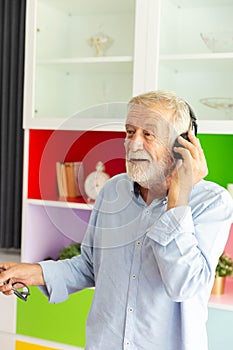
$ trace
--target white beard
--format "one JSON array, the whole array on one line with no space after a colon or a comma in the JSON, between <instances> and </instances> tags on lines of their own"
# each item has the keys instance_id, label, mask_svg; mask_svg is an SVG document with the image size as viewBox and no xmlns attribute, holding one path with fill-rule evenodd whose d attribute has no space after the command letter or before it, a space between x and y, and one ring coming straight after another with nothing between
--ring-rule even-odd
<instances>
[{"instance_id":1,"label":"white beard","mask_svg":"<svg viewBox=\"0 0 233 350\"><path fill-rule=\"evenodd\" d=\"M141 186L145 188L150 188L161 183L164 183L168 174L168 164L167 160L153 161L147 153L143 152L129 152L127 156L126 167L127 173L130 179L136 182ZM145 161L134 163L129 161L130 158L148 159Z\"/></svg>"}]
</instances>

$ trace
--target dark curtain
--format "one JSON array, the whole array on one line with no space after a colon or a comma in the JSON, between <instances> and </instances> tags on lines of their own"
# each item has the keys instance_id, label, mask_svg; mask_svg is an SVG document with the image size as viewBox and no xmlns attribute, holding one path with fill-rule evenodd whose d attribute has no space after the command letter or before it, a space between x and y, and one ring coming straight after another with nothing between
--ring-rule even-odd
<instances>
[{"instance_id":1,"label":"dark curtain","mask_svg":"<svg viewBox=\"0 0 233 350\"><path fill-rule=\"evenodd\" d=\"M0 248L20 248L21 238L22 178L23 148L23 135L22 124L23 102L24 51L25 25L25 14L26 0L0 0L0 140L1 144L0 153Z\"/></svg>"}]
</instances>

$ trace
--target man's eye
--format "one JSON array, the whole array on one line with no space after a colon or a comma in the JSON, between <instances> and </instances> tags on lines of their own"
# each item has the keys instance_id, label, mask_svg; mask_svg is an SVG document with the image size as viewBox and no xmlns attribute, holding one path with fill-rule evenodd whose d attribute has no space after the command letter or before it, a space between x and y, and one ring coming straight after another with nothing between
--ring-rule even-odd
<instances>
[{"instance_id":1,"label":"man's eye","mask_svg":"<svg viewBox=\"0 0 233 350\"><path fill-rule=\"evenodd\" d=\"M128 136L132 136L134 134L134 130L129 129L127 130L126 131L126 132Z\"/></svg>"},{"instance_id":2,"label":"man's eye","mask_svg":"<svg viewBox=\"0 0 233 350\"><path fill-rule=\"evenodd\" d=\"M148 138L154 138L154 134L148 131L144 131L144 136Z\"/></svg>"}]
</instances>

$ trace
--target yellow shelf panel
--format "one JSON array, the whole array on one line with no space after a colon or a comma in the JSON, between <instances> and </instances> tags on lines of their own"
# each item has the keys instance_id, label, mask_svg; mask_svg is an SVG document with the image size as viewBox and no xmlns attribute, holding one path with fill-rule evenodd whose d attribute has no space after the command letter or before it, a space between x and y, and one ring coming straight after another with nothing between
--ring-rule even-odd
<instances>
[{"instance_id":1,"label":"yellow shelf panel","mask_svg":"<svg viewBox=\"0 0 233 350\"><path fill-rule=\"evenodd\" d=\"M16 341L16 350L57 350L55 349L50 347L44 346L39 345L25 342L20 341Z\"/></svg>"}]
</instances>

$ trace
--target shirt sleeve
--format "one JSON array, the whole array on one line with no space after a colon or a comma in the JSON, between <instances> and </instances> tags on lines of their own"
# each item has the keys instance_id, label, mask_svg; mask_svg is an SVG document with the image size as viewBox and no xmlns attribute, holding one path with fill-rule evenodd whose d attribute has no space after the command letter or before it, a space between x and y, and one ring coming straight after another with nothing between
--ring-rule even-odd
<instances>
[{"instance_id":1,"label":"shirt sleeve","mask_svg":"<svg viewBox=\"0 0 233 350\"><path fill-rule=\"evenodd\" d=\"M158 221L154 223L147 234L151 241L152 248L154 253L167 294L175 301L182 301L205 291L210 291L215 273L216 265L219 257L223 251L228 237L233 215L233 209L232 200L226 190L222 190L219 192L203 193L195 206L182 206L171 209L164 213Z\"/></svg>"},{"instance_id":2,"label":"shirt sleeve","mask_svg":"<svg viewBox=\"0 0 233 350\"><path fill-rule=\"evenodd\" d=\"M42 291L48 298L50 303L57 303L65 301L69 295L83 289L94 286L94 280L93 276L92 267L88 261L87 254L88 253L86 247L83 247L81 255L68 259L57 261L45 261L39 262L42 268L44 278L46 287L39 287Z\"/></svg>"}]
</instances>

